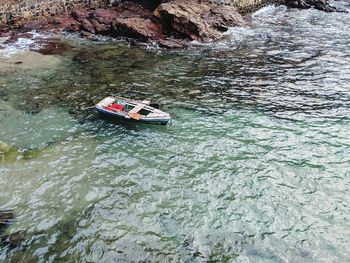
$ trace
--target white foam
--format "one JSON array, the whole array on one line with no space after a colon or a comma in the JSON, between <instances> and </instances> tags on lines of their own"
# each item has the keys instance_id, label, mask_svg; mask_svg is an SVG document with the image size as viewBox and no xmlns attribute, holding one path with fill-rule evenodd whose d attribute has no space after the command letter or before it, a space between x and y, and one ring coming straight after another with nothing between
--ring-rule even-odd
<instances>
[{"instance_id":1,"label":"white foam","mask_svg":"<svg viewBox=\"0 0 350 263\"><path fill-rule=\"evenodd\" d=\"M272 5L268 5L254 12L252 16L253 20L256 19L262 19L278 17L283 16L287 10L287 7L282 5L277 6L273 4Z\"/></svg>"},{"instance_id":2,"label":"white foam","mask_svg":"<svg viewBox=\"0 0 350 263\"><path fill-rule=\"evenodd\" d=\"M2 43L1 45L0 43L0 56L3 57L10 57L15 54L28 51L32 49L39 49L40 45L35 42L35 39L40 38L46 38L49 36L44 35L34 32L28 32L33 36L31 39L27 38L17 38L15 42L7 44Z\"/></svg>"}]
</instances>

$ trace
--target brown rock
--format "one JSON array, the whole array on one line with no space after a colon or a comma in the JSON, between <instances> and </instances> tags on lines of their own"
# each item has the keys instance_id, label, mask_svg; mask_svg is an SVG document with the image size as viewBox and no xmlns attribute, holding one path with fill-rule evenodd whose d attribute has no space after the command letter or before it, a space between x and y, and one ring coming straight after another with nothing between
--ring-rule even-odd
<instances>
[{"instance_id":1,"label":"brown rock","mask_svg":"<svg viewBox=\"0 0 350 263\"><path fill-rule=\"evenodd\" d=\"M80 35L81 35L81 37L85 38L92 41L98 41L98 37L96 35L86 31L82 31Z\"/></svg>"},{"instance_id":2,"label":"brown rock","mask_svg":"<svg viewBox=\"0 0 350 263\"><path fill-rule=\"evenodd\" d=\"M96 32L96 33L100 34L104 34L110 31L111 27L111 25L102 24L100 23L95 19L91 19L90 21L94 28Z\"/></svg>"},{"instance_id":3,"label":"brown rock","mask_svg":"<svg viewBox=\"0 0 350 263\"><path fill-rule=\"evenodd\" d=\"M158 41L157 41L160 47L166 48L170 49L183 48L188 46L188 43L184 41L180 40L170 39L158 39Z\"/></svg>"},{"instance_id":4,"label":"brown rock","mask_svg":"<svg viewBox=\"0 0 350 263\"><path fill-rule=\"evenodd\" d=\"M92 15L94 19L98 21L101 24L110 25L115 17L117 16L117 14L116 10L112 9L98 9L94 11Z\"/></svg>"},{"instance_id":5,"label":"brown rock","mask_svg":"<svg viewBox=\"0 0 350 263\"><path fill-rule=\"evenodd\" d=\"M118 18L113 21L113 28L116 36L123 36L136 38L142 41L152 40L156 40L162 36L161 26L150 19L146 19L137 17L133 17L127 18L122 19Z\"/></svg>"},{"instance_id":6,"label":"brown rock","mask_svg":"<svg viewBox=\"0 0 350 263\"><path fill-rule=\"evenodd\" d=\"M25 22L25 23L22 28L25 30L29 31L36 30L45 30L48 26L48 22L45 18L41 18L36 20L32 20Z\"/></svg>"},{"instance_id":7,"label":"brown rock","mask_svg":"<svg viewBox=\"0 0 350 263\"><path fill-rule=\"evenodd\" d=\"M95 28L94 27L88 19L83 19L81 23L81 25L83 29L84 30L89 32L93 34L97 33L96 32Z\"/></svg>"},{"instance_id":8,"label":"brown rock","mask_svg":"<svg viewBox=\"0 0 350 263\"><path fill-rule=\"evenodd\" d=\"M64 31L73 32L80 31L81 25L81 23L69 16L65 15L57 17L56 17L51 20L50 22L55 29L60 31Z\"/></svg>"},{"instance_id":9,"label":"brown rock","mask_svg":"<svg viewBox=\"0 0 350 263\"><path fill-rule=\"evenodd\" d=\"M162 26L148 18L132 17L134 18L119 18L114 20L113 23L114 35L119 36L125 36L137 39L144 42L151 42L159 44L160 47L171 48L180 48L188 46L188 43L183 40L179 39L175 39L171 37L165 35L162 31Z\"/></svg>"},{"instance_id":10,"label":"brown rock","mask_svg":"<svg viewBox=\"0 0 350 263\"><path fill-rule=\"evenodd\" d=\"M162 4L153 12L144 1L133 2L129 1L120 1L116 7L100 8L95 10L81 8L68 13L52 16L42 16L26 21L23 20L24 24L16 24L16 28L23 30L62 31L76 32L81 31L81 36L92 40L97 40L96 34L127 37L134 38L144 42L148 41L157 44L162 47L175 48L187 46L190 40L194 40L205 41L219 38L230 26L245 25L243 18L238 13L234 7L226 6L214 5L207 2L200 3L195 0L174 0L167 2L158 0L164 4ZM55 54L63 52L66 48L55 43L44 43L41 53L46 54ZM11 35L11 37L1 41L16 41L17 35ZM325 0L304 0L307 1L327 1Z\"/></svg>"},{"instance_id":11,"label":"brown rock","mask_svg":"<svg viewBox=\"0 0 350 263\"><path fill-rule=\"evenodd\" d=\"M5 37L3 41L2 40L2 44L11 44L17 41L17 39L18 39L16 34L12 34L9 36Z\"/></svg>"},{"instance_id":12,"label":"brown rock","mask_svg":"<svg viewBox=\"0 0 350 263\"><path fill-rule=\"evenodd\" d=\"M78 9L76 10L75 10L71 12L71 16L75 19L79 21L81 21L88 18L90 15L89 11L86 9Z\"/></svg>"},{"instance_id":13,"label":"brown rock","mask_svg":"<svg viewBox=\"0 0 350 263\"><path fill-rule=\"evenodd\" d=\"M11 31L9 32L2 32L1 31L0 36L5 38L12 37L14 34L15 33Z\"/></svg>"},{"instance_id":14,"label":"brown rock","mask_svg":"<svg viewBox=\"0 0 350 263\"><path fill-rule=\"evenodd\" d=\"M20 33L15 36L18 38L23 38L32 39L33 38L33 34L28 32L26 33Z\"/></svg>"},{"instance_id":15,"label":"brown rock","mask_svg":"<svg viewBox=\"0 0 350 263\"><path fill-rule=\"evenodd\" d=\"M207 4L200 4L196 1L183 2L181 1L174 1L162 4L155 10L153 14L161 23L165 32L174 33L184 38L188 38L192 40L204 40L202 41L219 38L222 32L226 31L228 27L235 26L240 26L245 24L243 17L238 12L236 8L229 6L222 6Z\"/></svg>"},{"instance_id":16,"label":"brown rock","mask_svg":"<svg viewBox=\"0 0 350 263\"><path fill-rule=\"evenodd\" d=\"M240 15L235 7L229 6L216 5L211 8L210 12L206 15L205 19L210 26L218 30L219 31L223 32L227 31L229 27L238 26L244 26L247 24L246 23L241 15Z\"/></svg>"}]
</instances>

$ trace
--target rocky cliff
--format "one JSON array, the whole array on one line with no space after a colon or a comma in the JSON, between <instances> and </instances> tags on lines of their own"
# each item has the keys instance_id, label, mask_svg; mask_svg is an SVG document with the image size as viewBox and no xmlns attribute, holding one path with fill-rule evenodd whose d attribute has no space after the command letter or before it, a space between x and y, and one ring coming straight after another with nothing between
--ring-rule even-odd
<instances>
[{"instance_id":1,"label":"rocky cliff","mask_svg":"<svg viewBox=\"0 0 350 263\"><path fill-rule=\"evenodd\" d=\"M16 32L36 30L80 32L83 37L94 39L96 34L117 37L126 37L145 42L152 42L170 48L186 46L191 40L204 41L219 39L226 30L231 26L246 26L247 24L242 16L264 5L271 3L284 4L291 7L304 8L315 8L326 12L341 11L329 5L328 0L212 0L208 1L202 0L132 0L127 1L93 0L25 0L20 2L12 0L6 0L5 4L0 7L0 20L2 35L9 37L9 30L13 36Z\"/></svg>"}]
</instances>

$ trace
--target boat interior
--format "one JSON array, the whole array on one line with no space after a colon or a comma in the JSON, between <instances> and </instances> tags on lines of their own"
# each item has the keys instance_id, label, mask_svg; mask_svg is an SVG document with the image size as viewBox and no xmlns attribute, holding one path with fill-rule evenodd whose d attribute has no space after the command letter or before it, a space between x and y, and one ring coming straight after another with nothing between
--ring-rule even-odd
<instances>
[{"instance_id":1,"label":"boat interior","mask_svg":"<svg viewBox=\"0 0 350 263\"><path fill-rule=\"evenodd\" d=\"M158 104L148 104L151 102L147 101L140 101L142 102L133 101L122 98L116 98L108 97L99 103L102 107L110 111L117 112L132 113L136 114L136 113L143 116L146 116L154 111L154 109L160 108ZM152 106L157 106L155 107Z\"/></svg>"}]
</instances>

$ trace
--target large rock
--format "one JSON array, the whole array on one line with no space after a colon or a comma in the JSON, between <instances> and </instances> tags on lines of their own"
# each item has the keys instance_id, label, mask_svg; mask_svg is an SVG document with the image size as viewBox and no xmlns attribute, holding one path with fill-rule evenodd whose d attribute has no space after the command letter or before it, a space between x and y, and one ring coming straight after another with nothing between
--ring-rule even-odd
<instances>
[{"instance_id":1,"label":"large rock","mask_svg":"<svg viewBox=\"0 0 350 263\"><path fill-rule=\"evenodd\" d=\"M132 17L128 18L116 18L113 22L113 26L116 35L131 37L136 38L143 41L150 40L154 40L160 37L162 34L160 25L148 19L141 18L137 17Z\"/></svg>"},{"instance_id":2,"label":"large rock","mask_svg":"<svg viewBox=\"0 0 350 263\"><path fill-rule=\"evenodd\" d=\"M178 48L187 46L188 44L184 41L180 39L175 39L166 35L162 31L162 26L148 18L132 17L130 18L116 18L113 22L114 36L124 36L137 39L143 42L150 42L157 43L159 46L167 48Z\"/></svg>"},{"instance_id":3,"label":"large rock","mask_svg":"<svg viewBox=\"0 0 350 263\"><path fill-rule=\"evenodd\" d=\"M94 25L90 22L91 21L87 19L83 19L81 22L81 25L83 30L88 32L92 34L95 34L96 32Z\"/></svg>"},{"instance_id":4,"label":"large rock","mask_svg":"<svg viewBox=\"0 0 350 263\"><path fill-rule=\"evenodd\" d=\"M84 8L77 8L70 12L52 16L47 15L31 17L23 17L0 27L0 47L17 40L18 35L7 32L39 31L62 32L60 31L80 32L83 37L93 40L99 39L96 35L131 37L144 42L156 43L161 46L171 48L188 46L189 40L205 41L214 40L220 38L223 32L227 31L229 27L246 25L244 20L235 7L213 4L214 1L192 0L109 0L114 5L98 9ZM340 11L345 11L331 6L328 0L263 0L256 1L247 7L245 11L240 7L241 12L247 12L262 5L270 3L283 4L291 7L302 8L313 8L327 12ZM65 51L65 46L47 45L46 50L41 53L52 54Z\"/></svg>"},{"instance_id":5,"label":"large rock","mask_svg":"<svg viewBox=\"0 0 350 263\"><path fill-rule=\"evenodd\" d=\"M49 22L52 28L52 30L60 30L70 32L75 32L79 31L81 27L81 23L74 19L73 17L65 15L60 15L62 16L53 17Z\"/></svg>"},{"instance_id":6,"label":"large rock","mask_svg":"<svg viewBox=\"0 0 350 263\"><path fill-rule=\"evenodd\" d=\"M170 33L192 40L199 40L204 41L219 38L225 30L226 31L229 27L238 26L243 26L245 23L243 17L238 12L236 8L229 6L223 6L207 4L200 4L196 1L190 1L186 2L182 1L172 1L172 2L160 4L153 14L161 23L164 31Z\"/></svg>"},{"instance_id":7,"label":"large rock","mask_svg":"<svg viewBox=\"0 0 350 263\"><path fill-rule=\"evenodd\" d=\"M164 1L156 0L151 3L151 7L161 2L163 3L153 12L146 0L133 2L129 1L121 1L114 7L109 7L97 9L92 9L82 8L73 10L72 12L52 17L41 17L30 20L26 20L23 25L18 27L29 31L34 30L61 32L59 31L81 32L81 36L92 40L97 39L96 34L108 36L117 36L134 38L142 42L150 42L155 43L162 47L175 48L187 46L190 40L194 40L205 41L219 38L228 27L237 25L241 26L245 24L243 19L234 7L215 5L206 2L200 5L197 1L191 0L187 2L183 0ZM42 51L47 54L65 49L65 47L52 49L53 45L47 45L47 50ZM8 41L16 39L10 37Z\"/></svg>"},{"instance_id":8,"label":"large rock","mask_svg":"<svg viewBox=\"0 0 350 263\"><path fill-rule=\"evenodd\" d=\"M330 12L343 12L347 13L349 11L339 8L335 7L331 5L330 4L328 0L286 0L282 1L282 3L290 7L304 9L314 8L321 11Z\"/></svg>"},{"instance_id":9,"label":"large rock","mask_svg":"<svg viewBox=\"0 0 350 263\"><path fill-rule=\"evenodd\" d=\"M99 24L110 25L115 17L117 16L117 13L115 9L98 9L93 12L92 16Z\"/></svg>"}]
</instances>

